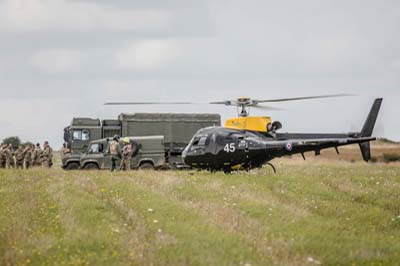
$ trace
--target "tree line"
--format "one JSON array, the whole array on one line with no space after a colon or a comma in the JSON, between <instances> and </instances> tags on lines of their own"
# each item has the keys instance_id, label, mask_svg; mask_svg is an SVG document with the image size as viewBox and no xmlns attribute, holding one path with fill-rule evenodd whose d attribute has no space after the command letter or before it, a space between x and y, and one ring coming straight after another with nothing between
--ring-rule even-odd
<instances>
[{"instance_id":1,"label":"tree line","mask_svg":"<svg viewBox=\"0 0 400 266\"><path fill-rule=\"evenodd\" d=\"M14 150L18 149L19 146L22 145L24 149L27 145L33 145L35 144L29 141L25 142L22 142L20 138L17 136L10 136L12 137L8 137L2 140L1 147L4 144L10 144L12 145Z\"/></svg>"}]
</instances>

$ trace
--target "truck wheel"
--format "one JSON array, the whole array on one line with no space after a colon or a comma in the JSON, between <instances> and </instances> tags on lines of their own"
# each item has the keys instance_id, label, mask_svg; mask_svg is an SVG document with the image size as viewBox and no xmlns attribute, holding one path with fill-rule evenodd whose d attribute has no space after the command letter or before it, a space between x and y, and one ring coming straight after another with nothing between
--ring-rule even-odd
<instances>
[{"instance_id":1,"label":"truck wheel","mask_svg":"<svg viewBox=\"0 0 400 266\"><path fill-rule=\"evenodd\" d=\"M99 170L99 168L97 164L93 163L89 163L85 165L83 169L86 170Z\"/></svg>"},{"instance_id":2,"label":"truck wheel","mask_svg":"<svg viewBox=\"0 0 400 266\"><path fill-rule=\"evenodd\" d=\"M65 170L78 170L80 167L79 163L75 162L71 162L70 164L69 162L65 168Z\"/></svg>"},{"instance_id":3,"label":"truck wheel","mask_svg":"<svg viewBox=\"0 0 400 266\"><path fill-rule=\"evenodd\" d=\"M146 162L142 163L139 167L139 169L144 170L154 170L154 167L152 163L148 162Z\"/></svg>"}]
</instances>

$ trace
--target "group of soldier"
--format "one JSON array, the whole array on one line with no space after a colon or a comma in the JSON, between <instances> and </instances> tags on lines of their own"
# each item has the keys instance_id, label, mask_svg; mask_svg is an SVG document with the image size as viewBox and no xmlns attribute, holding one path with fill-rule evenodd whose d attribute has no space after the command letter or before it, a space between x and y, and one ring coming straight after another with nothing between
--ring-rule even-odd
<instances>
[{"instance_id":1,"label":"group of soldier","mask_svg":"<svg viewBox=\"0 0 400 266\"><path fill-rule=\"evenodd\" d=\"M0 149L0 168L7 168L28 169L33 167L38 166L46 168L51 168L53 164L53 151L48 142L45 141L42 149L39 143L35 145L31 144L27 144L24 148L21 144L15 151L12 144L3 144Z\"/></svg>"},{"instance_id":2,"label":"group of soldier","mask_svg":"<svg viewBox=\"0 0 400 266\"><path fill-rule=\"evenodd\" d=\"M113 141L110 143L108 152L111 154L111 171L115 171L117 167L116 166L117 161L121 158L120 169L120 170L124 171L129 170L131 169L130 160L135 153L137 151L138 147L137 143L131 141L127 138L121 139L124 144L123 148L121 150L119 142L120 140L119 136L114 136Z\"/></svg>"}]
</instances>

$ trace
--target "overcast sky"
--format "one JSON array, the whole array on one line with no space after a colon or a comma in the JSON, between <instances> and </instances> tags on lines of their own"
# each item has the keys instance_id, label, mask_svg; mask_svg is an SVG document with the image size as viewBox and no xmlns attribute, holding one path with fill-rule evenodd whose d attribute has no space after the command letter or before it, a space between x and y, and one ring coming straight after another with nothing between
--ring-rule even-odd
<instances>
[{"instance_id":1,"label":"overcast sky","mask_svg":"<svg viewBox=\"0 0 400 266\"><path fill-rule=\"evenodd\" d=\"M225 118L236 115L235 108L215 106L194 106L108 107L101 104L110 101L184 100L203 101L216 101L246 96L263 99L338 93L349 93L358 95L353 97L273 105L286 110L277 112L253 111L257 115L269 115L283 123L285 131L347 132L361 129L374 97L384 97L384 107L374 134L400 140L400 19L400 1L330 1L316 0L312 1L222 0L37 0L0 0L0 138L18 134L23 140L40 141L49 140L56 148L62 144L62 129L76 116L115 118L121 112L218 112Z\"/></svg>"}]
</instances>

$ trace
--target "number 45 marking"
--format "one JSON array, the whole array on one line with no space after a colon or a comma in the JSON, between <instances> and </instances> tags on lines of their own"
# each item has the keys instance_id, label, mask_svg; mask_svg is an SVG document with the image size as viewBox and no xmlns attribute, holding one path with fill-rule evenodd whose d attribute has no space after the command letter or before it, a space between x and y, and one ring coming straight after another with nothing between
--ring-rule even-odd
<instances>
[{"instance_id":1,"label":"number 45 marking","mask_svg":"<svg viewBox=\"0 0 400 266\"><path fill-rule=\"evenodd\" d=\"M235 143L229 143L231 144L226 144L224 148L224 151L228 153L232 153L235 152Z\"/></svg>"}]
</instances>

